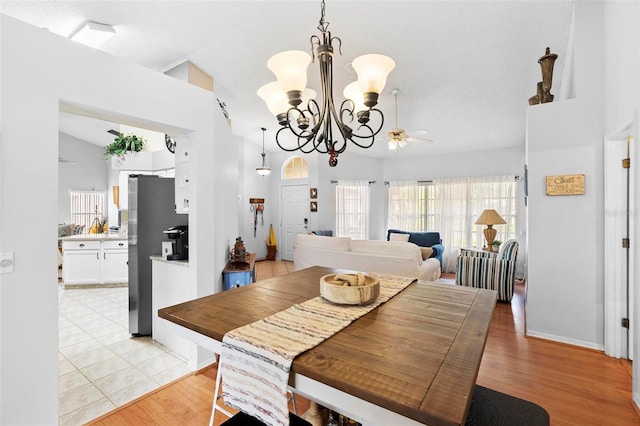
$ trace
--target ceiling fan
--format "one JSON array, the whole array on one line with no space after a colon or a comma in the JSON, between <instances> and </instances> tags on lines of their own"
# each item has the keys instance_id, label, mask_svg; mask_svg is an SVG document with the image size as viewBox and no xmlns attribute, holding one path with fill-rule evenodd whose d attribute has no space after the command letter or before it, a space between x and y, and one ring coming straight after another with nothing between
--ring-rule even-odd
<instances>
[{"instance_id":1,"label":"ceiling fan","mask_svg":"<svg viewBox=\"0 0 640 426\"><path fill-rule=\"evenodd\" d=\"M391 130L387 133L389 150L395 150L397 151L405 146L407 142L415 142L422 143L433 142L433 139L425 138L430 133L426 130L406 131L398 127L398 120L397 116L398 106L398 93L401 91L397 88L392 90L395 100L395 128Z\"/></svg>"}]
</instances>

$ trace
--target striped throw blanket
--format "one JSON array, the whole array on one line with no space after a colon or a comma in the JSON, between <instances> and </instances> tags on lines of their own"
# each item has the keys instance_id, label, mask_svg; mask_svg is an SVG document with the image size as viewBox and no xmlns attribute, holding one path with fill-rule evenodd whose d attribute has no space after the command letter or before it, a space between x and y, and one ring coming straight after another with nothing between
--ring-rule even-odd
<instances>
[{"instance_id":1,"label":"striped throw blanket","mask_svg":"<svg viewBox=\"0 0 640 426\"><path fill-rule=\"evenodd\" d=\"M294 358L301 353L314 347L341 330L358 318L390 299L409 285L413 280L409 278L379 274L375 274L381 284L380 295L376 301L365 306L335 305L319 297L314 298L263 319L228 332L223 339L220 365L223 388L222 395L225 403L254 417L271 426L289 426L287 392L290 369Z\"/></svg>"}]
</instances>

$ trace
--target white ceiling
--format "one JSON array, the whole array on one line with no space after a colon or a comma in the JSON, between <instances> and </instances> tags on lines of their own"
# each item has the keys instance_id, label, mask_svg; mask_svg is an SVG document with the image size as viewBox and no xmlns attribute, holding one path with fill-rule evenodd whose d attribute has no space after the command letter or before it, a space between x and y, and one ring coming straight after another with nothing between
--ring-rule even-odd
<instances>
[{"instance_id":1,"label":"white ceiling","mask_svg":"<svg viewBox=\"0 0 640 426\"><path fill-rule=\"evenodd\" d=\"M395 59L396 65L378 102L386 117L384 132L394 127L392 88L400 88L398 118L400 127L409 130L428 129L435 142L430 144L410 144L397 154L388 151L386 143L377 143L369 151L350 146L348 150L378 157L427 155L440 153L524 146L526 110L541 75L537 61L548 45L557 55L552 92L557 95L560 87L573 7L573 1L401 1L327 0L326 15L331 33L342 39L342 55L334 55L334 96L341 99L343 86L356 79L346 66L357 56L367 53L383 53ZM137 1L2 1L0 12L67 37L88 20L113 25L118 34L101 47L103 51L161 72L188 59L213 77L216 96L226 104L233 124L233 132L257 144L262 142L261 126L267 127L266 150L278 150L274 140L277 123L255 91L275 78L265 65L269 57L280 51L294 49L310 51L309 37L317 33L321 1ZM113 123L104 123L94 131L89 119L61 113L61 131L103 145L113 140L106 132ZM310 64L309 85L319 92L317 64ZM107 136L106 143L91 133Z\"/></svg>"}]
</instances>

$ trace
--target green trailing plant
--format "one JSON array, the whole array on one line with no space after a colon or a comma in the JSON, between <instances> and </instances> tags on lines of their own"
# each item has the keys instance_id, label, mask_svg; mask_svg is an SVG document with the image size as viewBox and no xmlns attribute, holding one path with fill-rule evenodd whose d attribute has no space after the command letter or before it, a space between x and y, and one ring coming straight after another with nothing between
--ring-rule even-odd
<instances>
[{"instance_id":1,"label":"green trailing plant","mask_svg":"<svg viewBox=\"0 0 640 426\"><path fill-rule=\"evenodd\" d=\"M121 132L114 140L114 142L106 146L105 149L104 159L107 160L114 156L121 158L124 158L125 154L130 151L138 152L142 150L146 143L145 139L134 134L125 135Z\"/></svg>"}]
</instances>

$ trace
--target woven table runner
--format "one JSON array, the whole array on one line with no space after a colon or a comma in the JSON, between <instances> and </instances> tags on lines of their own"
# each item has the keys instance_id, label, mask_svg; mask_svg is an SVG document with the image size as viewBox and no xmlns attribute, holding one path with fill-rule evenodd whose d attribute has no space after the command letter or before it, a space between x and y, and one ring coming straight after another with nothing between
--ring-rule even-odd
<instances>
[{"instance_id":1,"label":"woven table runner","mask_svg":"<svg viewBox=\"0 0 640 426\"><path fill-rule=\"evenodd\" d=\"M314 347L338 332L360 317L384 303L415 281L410 278L380 274L371 274L380 280L380 294L376 301L364 306L354 305L335 305L321 297L317 297L296 305L263 319L228 332L223 338L220 366L223 386L222 396L226 404L242 411L260 420L270 426L289 426L289 417L287 391L290 369L294 358L301 353Z\"/></svg>"}]
</instances>

